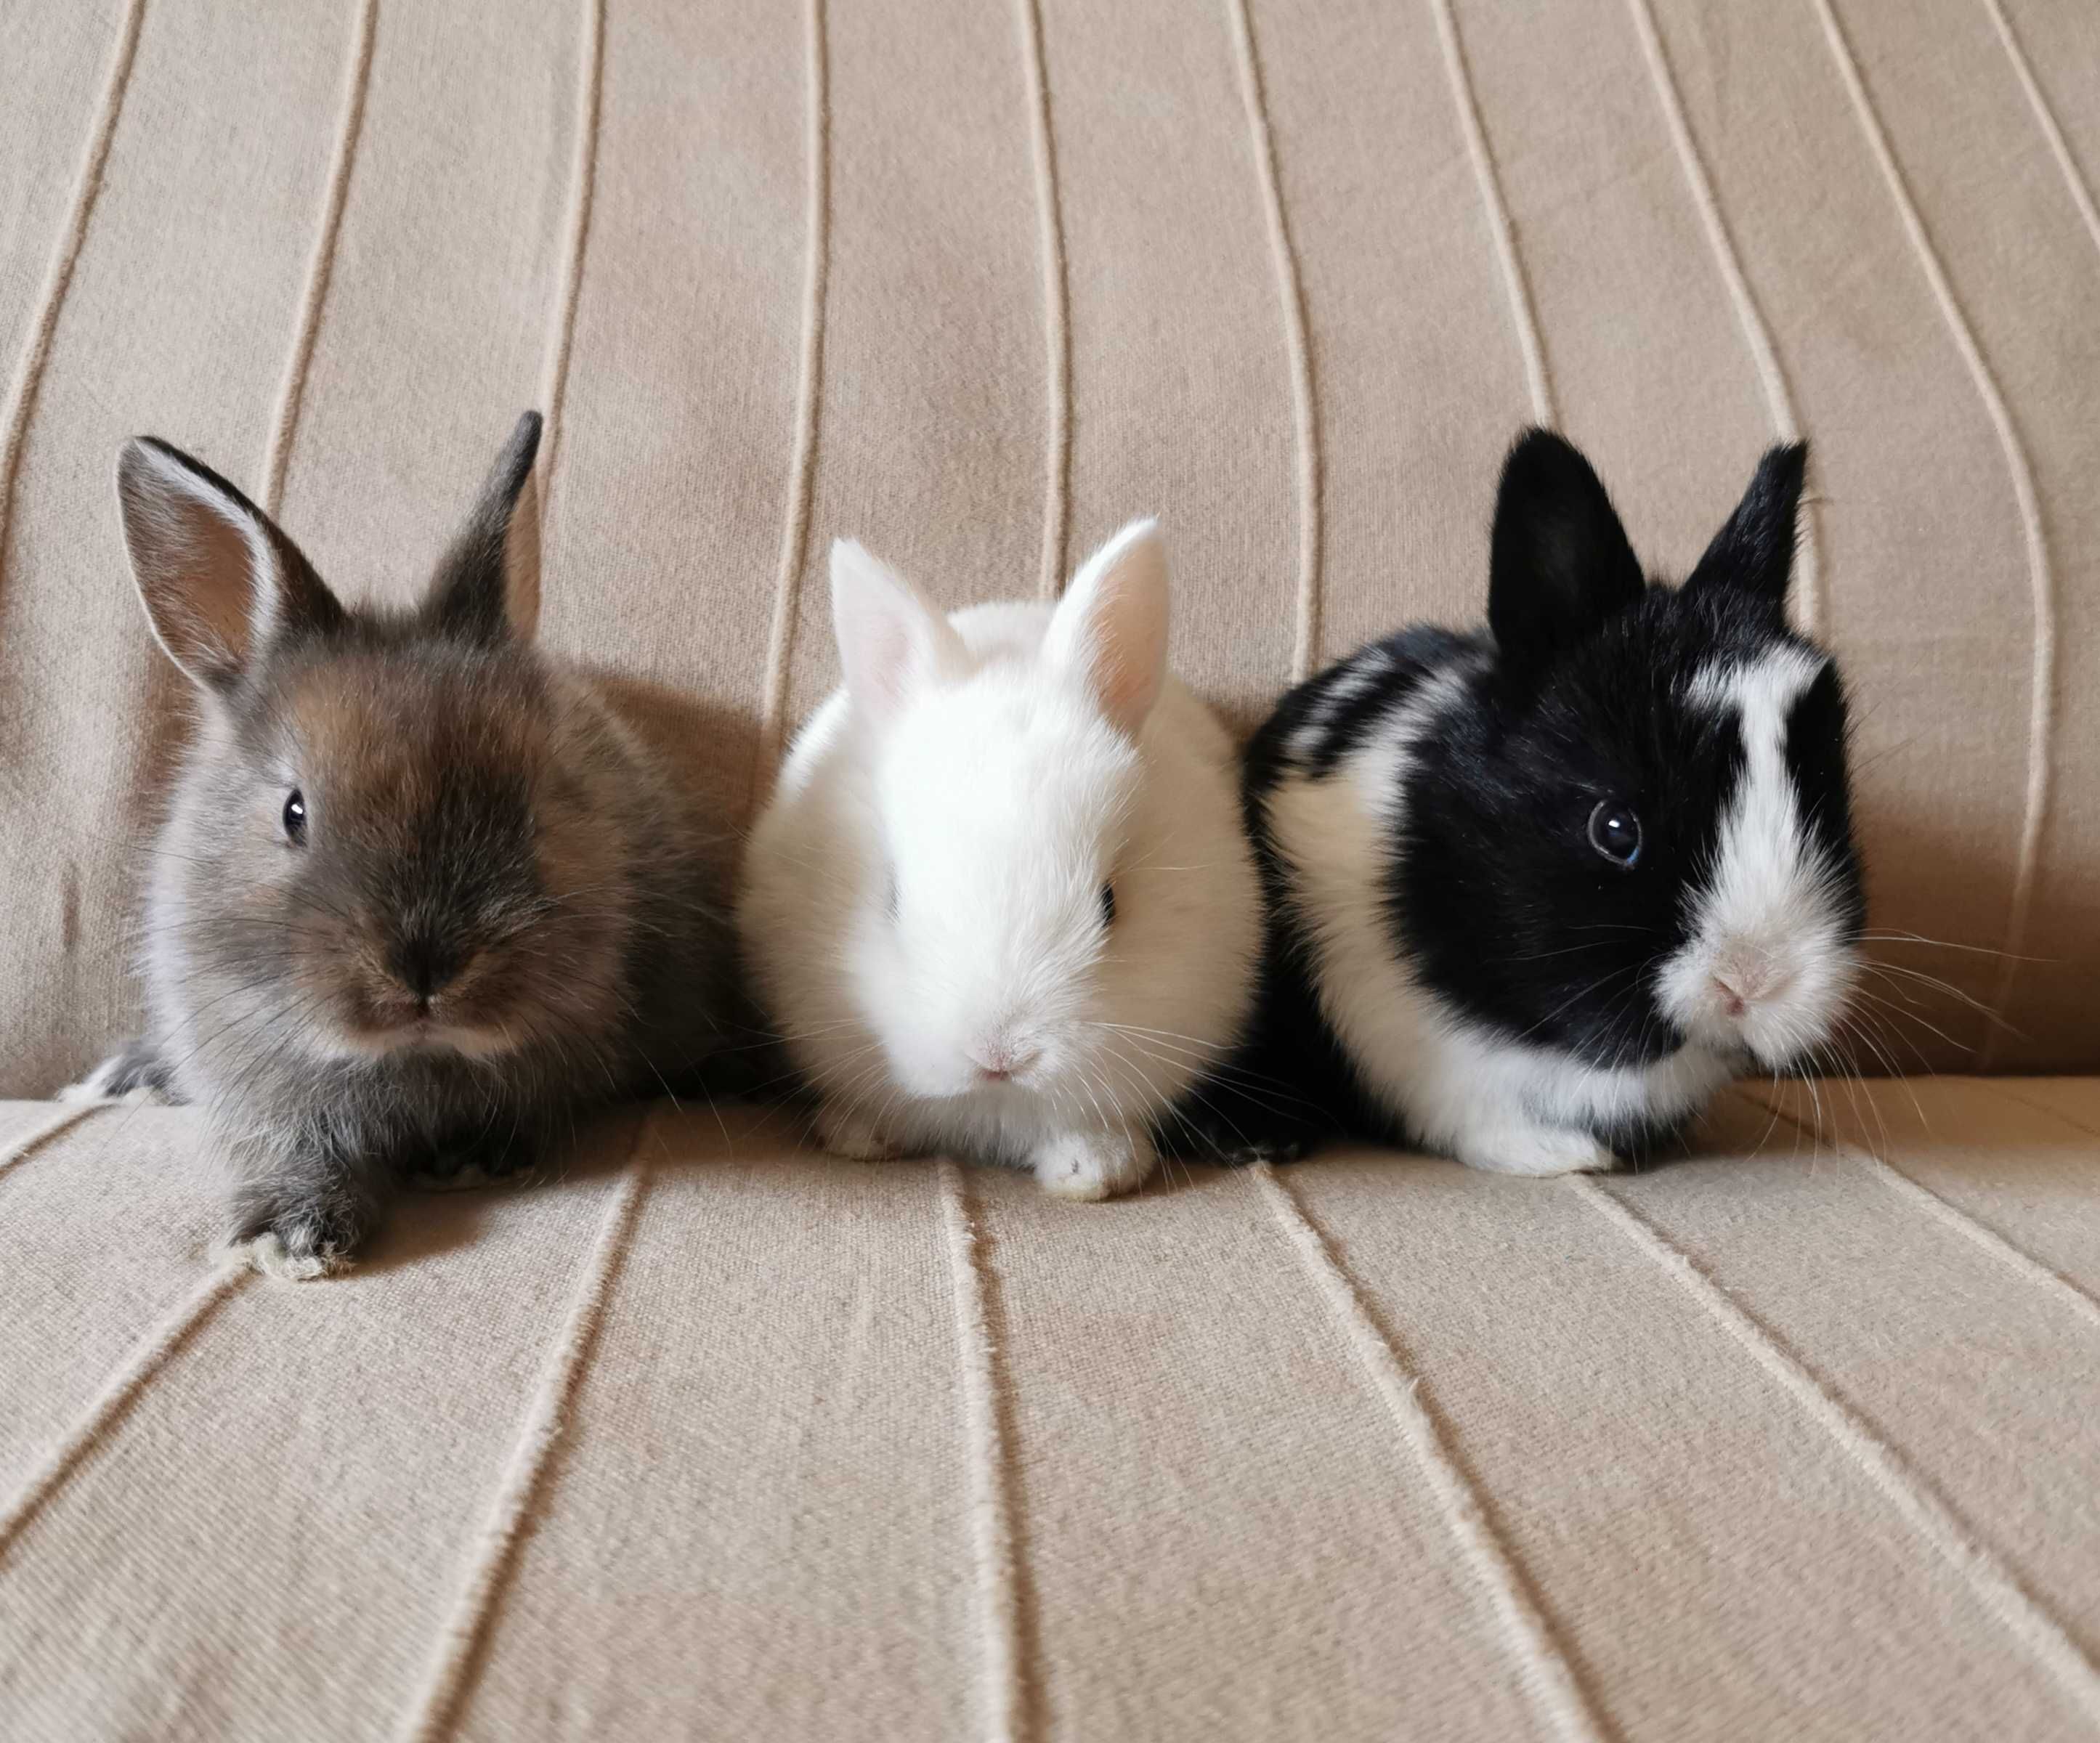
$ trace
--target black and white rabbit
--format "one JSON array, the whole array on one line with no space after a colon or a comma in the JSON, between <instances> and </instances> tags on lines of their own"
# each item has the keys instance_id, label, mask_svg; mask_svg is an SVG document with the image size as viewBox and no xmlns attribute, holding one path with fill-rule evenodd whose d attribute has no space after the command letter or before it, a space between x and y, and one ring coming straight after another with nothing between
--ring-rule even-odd
<instances>
[{"instance_id":1,"label":"black and white rabbit","mask_svg":"<svg viewBox=\"0 0 2100 1743\"><path fill-rule=\"evenodd\" d=\"M523 417L418 607L395 612L342 605L288 536L232 485L177 449L147 438L126 444L117 472L123 527L137 588L161 646L195 686L201 704L152 859L143 922L147 1030L69 1094L154 1093L205 1107L236 1180L231 1236L259 1269L295 1278L322 1275L355 1257L399 1176L514 1172L585 1104L688 1081L713 1048L730 955L723 841L588 682L532 646L539 602L538 514L532 474L541 420Z\"/></svg>"},{"instance_id":2,"label":"black and white rabbit","mask_svg":"<svg viewBox=\"0 0 2100 1743\"><path fill-rule=\"evenodd\" d=\"M1648 580L1597 474L1567 441L1536 429L1518 441L1504 466L1493 524L1487 632L1414 627L1365 647L1290 693L1251 744L1244 770L1244 808L1264 881L1269 945L1259 1035L1245 1075L1291 1086L1290 1108L1317 1102L1331 1115L1287 1134L1299 1141L1323 1127L1422 1145L1485 1170L1534 1176L1608 1168L1673 1135L1732 1076L1806 1064L1830 1037L1855 981L1864 897L1850 820L1846 691L1832 657L1785 622L1806 447L1768 451L1740 504L1681 587Z\"/></svg>"}]
</instances>

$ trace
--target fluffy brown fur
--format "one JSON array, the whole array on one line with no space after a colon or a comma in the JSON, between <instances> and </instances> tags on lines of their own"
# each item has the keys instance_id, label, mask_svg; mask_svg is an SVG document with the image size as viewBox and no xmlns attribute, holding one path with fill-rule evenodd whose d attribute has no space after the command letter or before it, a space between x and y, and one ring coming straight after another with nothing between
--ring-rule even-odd
<instances>
[{"instance_id":1,"label":"fluffy brown fur","mask_svg":"<svg viewBox=\"0 0 2100 1743\"><path fill-rule=\"evenodd\" d=\"M189 457L150 439L129 443L119 466L119 498L135 578L157 636L205 699L148 881L143 960L149 1025L86 1086L104 1095L146 1088L208 1108L236 1172L231 1238L273 1273L316 1276L346 1263L375 1228L393 1184L404 1176L513 1172L589 1103L687 1086L717 1043L730 951L720 911L723 847L655 761L584 681L532 648L539 584L532 466L540 421L526 414L418 608L399 614L342 607L289 539L235 488Z\"/></svg>"}]
</instances>

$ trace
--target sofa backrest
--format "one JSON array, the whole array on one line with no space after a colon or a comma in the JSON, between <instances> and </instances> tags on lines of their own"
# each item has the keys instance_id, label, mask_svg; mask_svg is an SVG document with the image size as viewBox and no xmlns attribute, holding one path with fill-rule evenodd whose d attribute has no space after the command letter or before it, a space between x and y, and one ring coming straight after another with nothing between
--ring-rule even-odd
<instances>
[{"instance_id":1,"label":"sofa backrest","mask_svg":"<svg viewBox=\"0 0 2100 1743\"><path fill-rule=\"evenodd\" d=\"M1270 0L1209 8L649 5L469 8L112 2L14 10L0 45L0 1094L45 1094L77 1074L132 1022L130 900L188 705L131 594L109 483L120 441L149 431L192 450L268 504L346 595L406 597L521 407L546 410L545 636L660 701L733 821L764 788L781 735L833 682L823 550L851 534L951 603L1040 589L1130 516L1158 513L1172 542L1179 667L1244 727L1302 671L1405 619L1477 620L1496 466L1524 422L1556 421L1596 459L1649 562L1683 573L1779 435L1814 441L1799 609L1842 655L1856 701L1858 780L1886 1035L1863 1064L2090 1069L2100 1054L2100 251L2088 188L2100 165L2100 54L2076 0L2021 7L2017 42L1975 6L1858 13L1833 36L1810 7L1458 8Z\"/></svg>"}]
</instances>

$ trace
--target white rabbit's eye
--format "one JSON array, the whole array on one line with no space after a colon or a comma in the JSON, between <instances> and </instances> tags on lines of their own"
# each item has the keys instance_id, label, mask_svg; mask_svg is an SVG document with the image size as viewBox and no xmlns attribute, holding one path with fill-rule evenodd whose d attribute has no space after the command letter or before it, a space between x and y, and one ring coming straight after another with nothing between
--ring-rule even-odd
<instances>
[{"instance_id":1,"label":"white rabbit's eye","mask_svg":"<svg viewBox=\"0 0 2100 1743\"><path fill-rule=\"evenodd\" d=\"M1642 832L1639 818L1630 807L1612 800L1600 801L1593 809L1588 823L1588 840L1596 853L1621 866L1630 868L1639 861L1642 848Z\"/></svg>"},{"instance_id":2,"label":"white rabbit's eye","mask_svg":"<svg viewBox=\"0 0 2100 1743\"><path fill-rule=\"evenodd\" d=\"M1116 918L1117 908L1114 889L1112 883L1105 882L1101 886L1100 902L1102 924L1105 929L1113 925Z\"/></svg>"},{"instance_id":3,"label":"white rabbit's eye","mask_svg":"<svg viewBox=\"0 0 2100 1743\"><path fill-rule=\"evenodd\" d=\"M307 818L307 805L301 792L294 788L285 800L282 812L282 823L288 841L294 845L302 844L305 836Z\"/></svg>"}]
</instances>

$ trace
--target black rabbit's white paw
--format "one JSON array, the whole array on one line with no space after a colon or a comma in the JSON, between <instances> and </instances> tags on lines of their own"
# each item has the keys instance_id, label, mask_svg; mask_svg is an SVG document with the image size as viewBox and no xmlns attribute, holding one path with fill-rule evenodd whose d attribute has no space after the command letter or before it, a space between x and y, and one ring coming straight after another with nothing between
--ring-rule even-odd
<instances>
[{"instance_id":1,"label":"black rabbit's white paw","mask_svg":"<svg viewBox=\"0 0 2100 1743\"><path fill-rule=\"evenodd\" d=\"M1534 1177L1546 1177L1578 1172L1608 1172L1616 1166L1615 1154L1585 1130L1512 1123L1462 1139L1457 1148L1458 1158L1467 1165L1485 1172Z\"/></svg>"}]
</instances>

